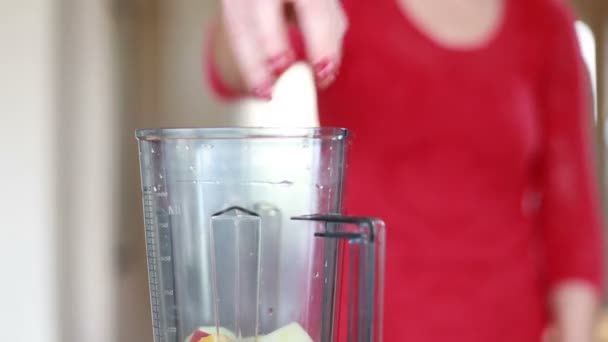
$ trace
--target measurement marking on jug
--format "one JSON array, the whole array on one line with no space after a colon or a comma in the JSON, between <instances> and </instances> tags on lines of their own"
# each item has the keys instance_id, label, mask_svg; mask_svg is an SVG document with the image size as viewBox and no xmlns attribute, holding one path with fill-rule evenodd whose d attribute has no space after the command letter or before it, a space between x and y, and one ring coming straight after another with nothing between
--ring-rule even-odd
<instances>
[{"instance_id":1,"label":"measurement marking on jug","mask_svg":"<svg viewBox=\"0 0 608 342\"><path fill-rule=\"evenodd\" d=\"M144 221L146 233L146 245L148 261L148 267L151 307L153 324L153 332L156 342L161 342L162 338L161 313L161 292L159 278L159 272L157 264L157 233L155 227L158 223L155 219L154 200L160 194L151 194L152 187L145 187L143 199L144 209Z\"/></svg>"},{"instance_id":2,"label":"measurement marking on jug","mask_svg":"<svg viewBox=\"0 0 608 342\"><path fill-rule=\"evenodd\" d=\"M161 185L144 186L143 197L146 252L148 263L148 277L152 319L154 342L173 342L177 337L176 320L175 322L176 309L173 277L173 268L171 226L172 217L181 214L179 206L168 205L168 193L163 191L165 186Z\"/></svg>"}]
</instances>

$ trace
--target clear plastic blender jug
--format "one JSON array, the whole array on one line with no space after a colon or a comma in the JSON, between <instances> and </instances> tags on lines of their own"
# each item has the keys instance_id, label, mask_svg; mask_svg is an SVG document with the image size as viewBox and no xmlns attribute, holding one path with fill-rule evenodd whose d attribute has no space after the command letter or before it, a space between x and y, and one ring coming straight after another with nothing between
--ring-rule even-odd
<instances>
[{"instance_id":1,"label":"clear plastic blender jug","mask_svg":"<svg viewBox=\"0 0 608 342\"><path fill-rule=\"evenodd\" d=\"M266 342L331 342L335 341L362 342L381 342L384 251L384 226L381 220L341 216L342 196L347 140L347 130L332 128L295 129L232 128L170 129L138 130L149 275L150 291L155 342L261 341Z\"/></svg>"}]
</instances>

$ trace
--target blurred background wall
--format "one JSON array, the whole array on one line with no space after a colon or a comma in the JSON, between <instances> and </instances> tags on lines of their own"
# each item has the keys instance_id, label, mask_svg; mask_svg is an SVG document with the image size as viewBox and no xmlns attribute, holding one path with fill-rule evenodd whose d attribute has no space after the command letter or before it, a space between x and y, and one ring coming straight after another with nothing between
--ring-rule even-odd
<instances>
[{"instance_id":1,"label":"blurred background wall","mask_svg":"<svg viewBox=\"0 0 608 342\"><path fill-rule=\"evenodd\" d=\"M204 30L215 10L216 0L0 0L0 148L2 159L0 170L0 279L0 341L100 341L152 342L136 144L133 131L138 127L221 126L231 125L258 126L311 126L317 124L312 82L307 66L297 65L281 79L270 104L247 101L226 105L214 100L202 79L201 53ZM581 36L592 33L596 51L586 56L596 75L598 152L604 176L607 110L608 2L601 0L577 0L575 4L582 20Z\"/></svg>"},{"instance_id":2,"label":"blurred background wall","mask_svg":"<svg viewBox=\"0 0 608 342\"><path fill-rule=\"evenodd\" d=\"M5 341L27 340L21 335L27 331L29 339L58 341L57 296L57 209L56 200L57 158L58 147L56 143L56 92L54 91L57 39L54 29L55 10L52 3L47 1L26 0L18 2L0 1L0 181L0 303L0 340Z\"/></svg>"}]
</instances>

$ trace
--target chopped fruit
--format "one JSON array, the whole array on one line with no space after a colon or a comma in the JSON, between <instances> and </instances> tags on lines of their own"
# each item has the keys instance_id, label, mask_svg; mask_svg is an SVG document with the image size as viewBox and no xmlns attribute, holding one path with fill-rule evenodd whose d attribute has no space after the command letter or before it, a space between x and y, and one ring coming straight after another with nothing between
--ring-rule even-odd
<instances>
[{"instance_id":1,"label":"chopped fruit","mask_svg":"<svg viewBox=\"0 0 608 342\"><path fill-rule=\"evenodd\" d=\"M308 334L299 324L294 322L287 325L265 336L258 337L258 342L313 342L312 338Z\"/></svg>"},{"instance_id":2,"label":"chopped fruit","mask_svg":"<svg viewBox=\"0 0 608 342\"><path fill-rule=\"evenodd\" d=\"M186 338L185 342L228 342L235 341L236 339L235 335L229 330L222 327L218 329L215 327L199 327L193 334ZM206 338L210 337L215 338L215 337L219 330L219 338L207 340Z\"/></svg>"},{"instance_id":3,"label":"chopped fruit","mask_svg":"<svg viewBox=\"0 0 608 342\"><path fill-rule=\"evenodd\" d=\"M207 333L210 335L217 335L224 336L230 340L230 341L235 340L236 340L236 338L235 334L231 331L225 328L221 327L218 329L215 327L200 327L199 330Z\"/></svg>"},{"instance_id":4,"label":"chopped fruit","mask_svg":"<svg viewBox=\"0 0 608 342\"><path fill-rule=\"evenodd\" d=\"M294 322L274 331L268 335L255 337L250 337L238 339L236 337L232 332L224 328L217 329L214 327L201 327L190 336L185 342L313 342L313 340L303 328L299 324ZM216 335L219 329L219 336Z\"/></svg>"},{"instance_id":5,"label":"chopped fruit","mask_svg":"<svg viewBox=\"0 0 608 342\"><path fill-rule=\"evenodd\" d=\"M210 335L206 337L204 337L197 342L231 342L232 340L227 338L226 336L222 335L218 336Z\"/></svg>"},{"instance_id":6,"label":"chopped fruit","mask_svg":"<svg viewBox=\"0 0 608 342\"><path fill-rule=\"evenodd\" d=\"M201 330L196 330L198 331L195 331L188 341L191 342L198 342L202 339L211 335Z\"/></svg>"}]
</instances>

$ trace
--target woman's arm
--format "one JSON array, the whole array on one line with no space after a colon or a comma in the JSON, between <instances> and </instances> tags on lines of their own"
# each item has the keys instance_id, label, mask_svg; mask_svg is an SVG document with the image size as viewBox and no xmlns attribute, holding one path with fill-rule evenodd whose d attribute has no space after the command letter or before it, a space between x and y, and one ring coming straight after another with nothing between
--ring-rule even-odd
<instances>
[{"instance_id":1,"label":"woman's arm","mask_svg":"<svg viewBox=\"0 0 608 342\"><path fill-rule=\"evenodd\" d=\"M589 105L589 83L582 60L574 27L574 18L564 4L556 0L548 0L551 6L540 21L545 30L546 54L545 73L539 85L543 110L544 153L543 158L543 202L541 212L545 273L547 284L548 301L552 312L554 327L560 342L592 342L593 327L603 284L603 221L600 207L599 184L597 179L593 145L592 114Z\"/></svg>"}]
</instances>

